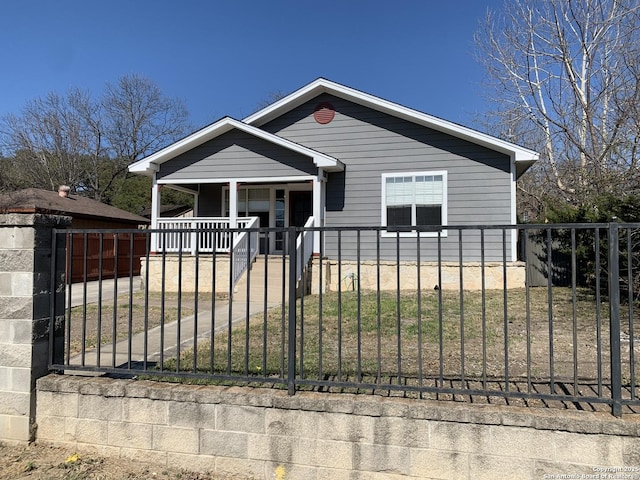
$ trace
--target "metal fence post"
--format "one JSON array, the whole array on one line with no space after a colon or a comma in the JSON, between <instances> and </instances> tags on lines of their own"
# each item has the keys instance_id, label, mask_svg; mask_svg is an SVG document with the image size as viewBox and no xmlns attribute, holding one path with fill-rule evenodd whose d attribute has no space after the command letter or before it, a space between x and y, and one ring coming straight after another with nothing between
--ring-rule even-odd
<instances>
[{"instance_id":1,"label":"metal fence post","mask_svg":"<svg viewBox=\"0 0 640 480\"><path fill-rule=\"evenodd\" d=\"M621 401L622 397L621 374L620 309L619 263L619 240L618 229L619 227L617 223L609 223L609 269L608 283L610 310L610 346L611 368L612 414L617 417L622 416L622 406Z\"/></svg>"},{"instance_id":2,"label":"metal fence post","mask_svg":"<svg viewBox=\"0 0 640 480\"><path fill-rule=\"evenodd\" d=\"M66 293L65 289L67 280L65 270L67 261L66 256L66 242L67 236L64 230L59 230L54 228L52 231L51 252L51 265L49 295L50 295L49 330L49 353L48 366L64 364L65 316L65 307ZM57 372L62 372L62 370L57 370Z\"/></svg>"},{"instance_id":3,"label":"metal fence post","mask_svg":"<svg viewBox=\"0 0 640 480\"><path fill-rule=\"evenodd\" d=\"M289 266L288 293L288 362L287 375L288 395L295 395L296 359L296 272L297 255L296 240L296 231L295 227L289 227L288 232Z\"/></svg>"}]
</instances>

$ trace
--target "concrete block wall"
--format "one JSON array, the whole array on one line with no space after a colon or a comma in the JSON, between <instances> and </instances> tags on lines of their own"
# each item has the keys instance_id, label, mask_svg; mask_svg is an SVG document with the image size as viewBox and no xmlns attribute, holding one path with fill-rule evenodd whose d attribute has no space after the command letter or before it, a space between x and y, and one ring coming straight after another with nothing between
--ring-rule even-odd
<instances>
[{"instance_id":1,"label":"concrete block wall","mask_svg":"<svg viewBox=\"0 0 640 480\"><path fill-rule=\"evenodd\" d=\"M51 242L53 228L63 228L71 224L68 217L32 214L2 214L0 218L0 439L20 441L33 440L35 415L35 380L47 372L49 320L50 316Z\"/></svg>"},{"instance_id":2,"label":"concrete block wall","mask_svg":"<svg viewBox=\"0 0 640 480\"><path fill-rule=\"evenodd\" d=\"M616 419L609 414L463 404L373 396L303 392L288 397L285 391L239 387L193 386L130 380L51 375L38 380L37 439L41 442L63 443L96 450L103 454L140 459L183 468L262 479L373 480L409 478L442 479L495 479L588 478L606 468L640 468L639 423L633 418Z\"/></svg>"}]
</instances>

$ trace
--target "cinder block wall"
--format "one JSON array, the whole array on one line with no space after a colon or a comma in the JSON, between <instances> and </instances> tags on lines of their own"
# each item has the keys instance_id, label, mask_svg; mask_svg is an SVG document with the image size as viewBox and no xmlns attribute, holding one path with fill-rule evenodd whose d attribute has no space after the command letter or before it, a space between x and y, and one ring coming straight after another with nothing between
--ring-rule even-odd
<instances>
[{"instance_id":1,"label":"cinder block wall","mask_svg":"<svg viewBox=\"0 0 640 480\"><path fill-rule=\"evenodd\" d=\"M38 380L37 441L61 443L96 449L102 454L146 460L189 469L254 477L259 479L374 480L408 478L465 479L498 479L586 478L599 472L598 467L640 467L640 442L636 419L616 419L609 414L473 405L360 395L301 392L291 397L279 390L236 387L190 386L141 381L51 375Z\"/></svg>"},{"instance_id":2,"label":"cinder block wall","mask_svg":"<svg viewBox=\"0 0 640 480\"><path fill-rule=\"evenodd\" d=\"M1 214L0 219L0 440L28 441L32 439L35 414L35 383L37 378L47 374L49 320L50 316L51 250L52 229L70 226L70 217L33 214ZM61 252L64 256L64 242Z\"/></svg>"}]
</instances>

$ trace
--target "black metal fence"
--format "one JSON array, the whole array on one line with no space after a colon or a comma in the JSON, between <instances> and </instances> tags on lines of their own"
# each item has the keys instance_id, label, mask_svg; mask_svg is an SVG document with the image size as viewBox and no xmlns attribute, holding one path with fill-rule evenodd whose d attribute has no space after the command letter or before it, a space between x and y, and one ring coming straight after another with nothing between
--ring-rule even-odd
<instances>
[{"instance_id":1,"label":"black metal fence","mask_svg":"<svg viewBox=\"0 0 640 480\"><path fill-rule=\"evenodd\" d=\"M446 233L424 228L424 237L411 232L386 232L381 228L316 228L316 252L299 279L296 273L296 259L306 256L261 253L234 292L230 253L145 253L142 274L136 277L132 258L129 276L119 282L103 279L98 271L98 281L65 284L63 272L70 278L73 265L54 253L51 269L57 279L51 301L50 369L209 382L280 386L292 394L301 389L409 396L479 402L495 402L611 410L617 417L640 406L636 361L636 305L639 291L640 224L609 224L447 226ZM119 231L62 230L54 232L54 246L75 236L118 235ZM291 246L303 229L259 229L265 246L270 235L286 236ZM135 233L150 247L152 235L170 234L166 231L142 230ZM520 244L518 260L513 259L516 233Z\"/></svg>"}]
</instances>

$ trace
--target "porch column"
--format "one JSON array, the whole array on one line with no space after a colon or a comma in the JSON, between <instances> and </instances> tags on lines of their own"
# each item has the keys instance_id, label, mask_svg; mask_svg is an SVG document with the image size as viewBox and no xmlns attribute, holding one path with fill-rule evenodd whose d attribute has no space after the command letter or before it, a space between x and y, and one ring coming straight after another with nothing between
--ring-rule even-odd
<instances>
[{"instance_id":1,"label":"porch column","mask_svg":"<svg viewBox=\"0 0 640 480\"><path fill-rule=\"evenodd\" d=\"M158 219L160 216L160 187L157 182L157 178L154 172L152 187L151 218L151 229L158 229ZM158 241L157 234L153 234L151 240L151 252L158 252Z\"/></svg>"},{"instance_id":2,"label":"porch column","mask_svg":"<svg viewBox=\"0 0 640 480\"><path fill-rule=\"evenodd\" d=\"M321 227L323 224L322 211L323 213L323 191L325 182L324 179L324 172L322 168L318 168L318 174L313 181L313 205L314 227ZM319 255L320 251L320 234L319 230L314 232L313 252L314 256Z\"/></svg>"},{"instance_id":3,"label":"porch column","mask_svg":"<svg viewBox=\"0 0 640 480\"><path fill-rule=\"evenodd\" d=\"M237 228L237 206L238 186L238 182L234 180L229 182L229 223L230 228Z\"/></svg>"}]
</instances>

